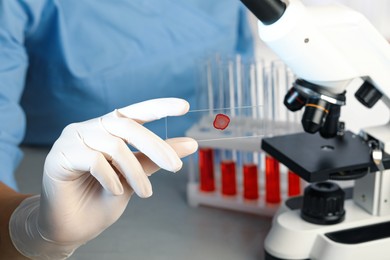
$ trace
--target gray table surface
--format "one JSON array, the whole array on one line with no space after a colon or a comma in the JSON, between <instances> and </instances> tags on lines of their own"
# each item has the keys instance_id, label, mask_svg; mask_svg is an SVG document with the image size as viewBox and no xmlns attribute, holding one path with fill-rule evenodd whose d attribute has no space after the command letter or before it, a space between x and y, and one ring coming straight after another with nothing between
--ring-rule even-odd
<instances>
[{"instance_id":1,"label":"gray table surface","mask_svg":"<svg viewBox=\"0 0 390 260\"><path fill-rule=\"evenodd\" d=\"M267 217L203 206L194 208L187 205L186 196L187 173L185 164L182 170L177 174L164 171L160 171L151 177L154 192L153 196L147 199L143 199L133 196L126 210L120 219L95 239L78 249L70 259L75 260L92 259L96 260L105 259L119 260L126 259L168 259L172 260L179 259L193 260L206 259L242 260L251 259L264 259L263 242L271 224L271 219ZM23 147L25 156L16 174L20 190L29 193L39 193L41 185L42 170L45 158L50 149L44 148Z\"/></svg>"}]
</instances>

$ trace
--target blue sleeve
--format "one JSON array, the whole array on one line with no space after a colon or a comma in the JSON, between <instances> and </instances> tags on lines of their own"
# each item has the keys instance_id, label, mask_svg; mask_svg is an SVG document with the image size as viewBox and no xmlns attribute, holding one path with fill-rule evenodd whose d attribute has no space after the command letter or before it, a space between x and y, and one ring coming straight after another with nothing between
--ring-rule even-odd
<instances>
[{"instance_id":1,"label":"blue sleeve","mask_svg":"<svg viewBox=\"0 0 390 260\"><path fill-rule=\"evenodd\" d=\"M43 0L10 0L0 0L0 101L0 181L16 189L16 185L14 176L14 172L18 165L22 157L22 153L18 147L24 137L26 123L24 113L19 103L24 87L26 71L28 66L28 57L24 45L25 38L34 28L39 21L38 17L43 7Z\"/></svg>"}]
</instances>

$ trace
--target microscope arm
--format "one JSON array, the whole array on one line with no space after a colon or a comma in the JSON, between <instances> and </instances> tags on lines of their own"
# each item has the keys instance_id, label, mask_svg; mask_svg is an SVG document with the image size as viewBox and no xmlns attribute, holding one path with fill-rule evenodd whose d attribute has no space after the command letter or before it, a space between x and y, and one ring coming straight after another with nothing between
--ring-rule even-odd
<instances>
[{"instance_id":1,"label":"microscope arm","mask_svg":"<svg viewBox=\"0 0 390 260\"><path fill-rule=\"evenodd\" d=\"M309 99L313 97L318 101L323 96L330 99L335 98L336 102L329 100L331 104L339 106L345 103L344 91L350 86L364 86L357 98L368 107L373 106L378 99L382 98L385 104L390 108L390 45L373 26L369 23L367 19L359 13L341 5L336 5L316 7L306 7L298 0L290 0L285 3L278 0L271 1L253 0L241 0L260 19L259 26L259 36L292 70L298 78L307 83L303 88L298 86L298 91ZM272 12L275 18L263 22L258 10L268 8L269 2L278 3L279 12ZM320 127L306 126L303 118L304 130L313 133L318 131ZM316 123L322 124L326 116ZM310 124L313 118L309 118Z\"/></svg>"},{"instance_id":2,"label":"microscope arm","mask_svg":"<svg viewBox=\"0 0 390 260\"><path fill-rule=\"evenodd\" d=\"M297 76L310 82L322 86L332 93L341 93L347 88L349 84L357 78L370 81L383 94L388 97L390 93L390 72L390 45L368 21L365 17L359 13L340 5L307 8L299 0L290 0L283 16L273 24L267 25L259 23L259 34L262 40L295 72Z\"/></svg>"}]
</instances>

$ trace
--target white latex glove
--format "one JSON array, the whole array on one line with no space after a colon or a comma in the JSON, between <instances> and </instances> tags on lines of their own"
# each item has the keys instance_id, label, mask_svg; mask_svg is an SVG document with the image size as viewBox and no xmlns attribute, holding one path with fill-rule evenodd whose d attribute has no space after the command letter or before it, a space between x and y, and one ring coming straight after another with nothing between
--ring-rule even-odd
<instances>
[{"instance_id":1,"label":"white latex glove","mask_svg":"<svg viewBox=\"0 0 390 260\"><path fill-rule=\"evenodd\" d=\"M41 196L31 197L22 202L12 215L10 223L10 236L16 248L24 255L32 259L66 259L81 245L94 238L117 220L121 216L134 192L139 196L144 198L152 195L152 188L148 176L160 168L175 172L183 166L180 158L195 152L198 144L191 138L178 138L163 140L147 129L141 124L168 116L177 116L185 114L189 108L189 104L182 99L170 98L145 101L117 110L98 118L83 122L71 124L65 128L47 156L45 163ZM127 144L136 148L139 152L133 152L128 148Z\"/></svg>"}]
</instances>

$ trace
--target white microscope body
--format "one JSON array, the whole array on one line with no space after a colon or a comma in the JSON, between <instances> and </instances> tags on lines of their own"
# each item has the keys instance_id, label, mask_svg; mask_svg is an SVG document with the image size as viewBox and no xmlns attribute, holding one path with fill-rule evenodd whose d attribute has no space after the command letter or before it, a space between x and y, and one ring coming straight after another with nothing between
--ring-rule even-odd
<instances>
[{"instance_id":1,"label":"white microscope body","mask_svg":"<svg viewBox=\"0 0 390 260\"><path fill-rule=\"evenodd\" d=\"M266 24L259 22L259 36L292 70L298 78L311 83L302 89L298 88L302 93L318 92L317 98L324 94L324 99L339 106L344 104L343 100L333 99L342 94L351 86L369 84L379 91L379 97L390 109L390 45L376 29L359 13L341 5L306 7L298 0L285 0L285 11L276 21ZM292 210L282 205L273 220L273 224L264 244L268 259L300 259L343 260L390 259L390 231L379 234L378 230L390 228L390 171L385 169L381 161L383 153L390 153L390 124L362 130L362 136L376 140L380 147L372 157L379 171L369 173L355 181L353 198L344 201L345 219L340 223L329 225L322 225L310 223L302 219L299 209ZM362 239L353 239L349 243L332 240L327 234L345 230L354 232L345 232L344 235L358 236L363 233L368 236ZM317 104L311 104L312 107L328 111ZM247 5L249 1L242 1ZM311 84L315 87L311 90Z\"/></svg>"}]
</instances>

